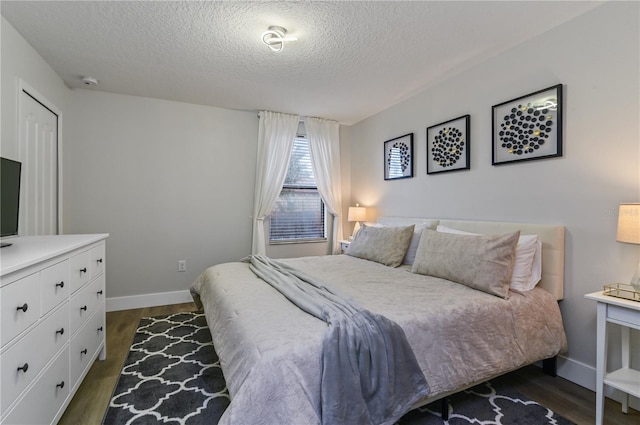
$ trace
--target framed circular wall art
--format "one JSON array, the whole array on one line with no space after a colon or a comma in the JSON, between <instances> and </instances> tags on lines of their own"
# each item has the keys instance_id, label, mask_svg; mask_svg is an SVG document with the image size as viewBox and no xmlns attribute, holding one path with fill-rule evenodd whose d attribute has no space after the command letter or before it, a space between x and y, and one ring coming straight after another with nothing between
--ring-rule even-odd
<instances>
[{"instance_id":1,"label":"framed circular wall art","mask_svg":"<svg viewBox=\"0 0 640 425\"><path fill-rule=\"evenodd\" d=\"M470 147L469 143L470 125L470 115L465 115L427 128L427 174L470 169Z\"/></svg>"},{"instance_id":2,"label":"framed circular wall art","mask_svg":"<svg viewBox=\"0 0 640 425\"><path fill-rule=\"evenodd\" d=\"M512 162L557 157L562 156L562 83L497 105L492 107L493 122L492 153L492 165L499 165Z\"/></svg>"},{"instance_id":3,"label":"framed circular wall art","mask_svg":"<svg viewBox=\"0 0 640 425\"><path fill-rule=\"evenodd\" d=\"M407 178L413 177L413 133L410 133L384 142L384 179L389 180Z\"/></svg>"}]
</instances>

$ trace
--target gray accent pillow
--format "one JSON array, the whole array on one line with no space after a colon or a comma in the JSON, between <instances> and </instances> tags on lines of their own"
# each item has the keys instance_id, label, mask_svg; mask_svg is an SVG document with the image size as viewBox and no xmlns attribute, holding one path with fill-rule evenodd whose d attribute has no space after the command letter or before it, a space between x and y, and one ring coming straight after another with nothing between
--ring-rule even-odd
<instances>
[{"instance_id":1,"label":"gray accent pillow","mask_svg":"<svg viewBox=\"0 0 640 425\"><path fill-rule=\"evenodd\" d=\"M412 272L441 278L462 284L478 290L504 298L508 298L509 284L511 277L515 255L515 251L518 241L520 232L498 235L463 235L443 233L427 229L423 229L415 260L412 267Z\"/></svg>"},{"instance_id":2,"label":"gray accent pillow","mask_svg":"<svg viewBox=\"0 0 640 425\"><path fill-rule=\"evenodd\" d=\"M401 264L409 246L414 230L414 225L403 227L375 227L363 225L351 243L346 254L356 257L380 263L392 267L396 267Z\"/></svg>"}]
</instances>

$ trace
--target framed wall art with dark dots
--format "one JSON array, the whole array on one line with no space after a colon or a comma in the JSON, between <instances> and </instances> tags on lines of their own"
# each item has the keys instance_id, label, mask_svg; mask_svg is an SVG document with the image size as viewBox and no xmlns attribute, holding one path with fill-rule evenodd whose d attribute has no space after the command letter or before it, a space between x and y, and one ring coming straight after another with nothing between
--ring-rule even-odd
<instances>
[{"instance_id":1,"label":"framed wall art with dark dots","mask_svg":"<svg viewBox=\"0 0 640 425\"><path fill-rule=\"evenodd\" d=\"M384 142L384 180L390 180L413 177L413 133L410 133Z\"/></svg>"},{"instance_id":2,"label":"framed wall art with dark dots","mask_svg":"<svg viewBox=\"0 0 640 425\"><path fill-rule=\"evenodd\" d=\"M499 165L519 161L558 157L562 156L562 88L562 83L500 104L492 107L493 127L492 150L492 165Z\"/></svg>"},{"instance_id":3,"label":"framed wall art with dark dots","mask_svg":"<svg viewBox=\"0 0 640 425\"><path fill-rule=\"evenodd\" d=\"M466 115L438 124L431 126L427 128L427 174L437 173L470 169L470 115Z\"/></svg>"}]
</instances>

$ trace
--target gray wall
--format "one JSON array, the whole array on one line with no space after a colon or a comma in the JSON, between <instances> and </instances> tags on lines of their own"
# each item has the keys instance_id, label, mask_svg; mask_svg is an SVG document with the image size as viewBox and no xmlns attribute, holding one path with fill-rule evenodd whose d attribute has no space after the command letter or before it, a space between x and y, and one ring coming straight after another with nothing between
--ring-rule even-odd
<instances>
[{"instance_id":1,"label":"gray wall","mask_svg":"<svg viewBox=\"0 0 640 425\"><path fill-rule=\"evenodd\" d=\"M107 298L185 290L203 269L213 264L240 259L250 253L257 131L257 114L154 99L113 94L81 89L72 91L64 154L65 183L64 211L66 233L108 232ZM187 260L187 272L177 272L177 260Z\"/></svg>"},{"instance_id":2,"label":"gray wall","mask_svg":"<svg viewBox=\"0 0 640 425\"><path fill-rule=\"evenodd\" d=\"M19 78L59 109L64 111L67 105L69 92L62 80L42 58L19 34L2 16L0 20L0 50L1 54L0 67L1 84L0 90L2 94L0 102L1 107L0 152L2 156L14 159L18 159L17 103L18 99Z\"/></svg>"},{"instance_id":3,"label":"gray wall","mask_svg":"<svg viewBox=\"0 0 640 425\"><path fill-rule=\"evenodd\" d=\"M637 246L616 242L617 207L621 201L640 201L639 66L639 3L629 2L605 4L578 18L493 58L473 68L446 81L351 127L351 202L376 207L380 215L418 216L503 221L515 221L562 224L566 226L565 300L561 304L569 341L569 361L563 364L566 376L579 369L578 379L585 378L584 385L594 384L593 375L584 375L580 364L595 365L596 305L583 298L584 294L602 289L604 283L629 281L638 262L640 252ZM495 167L491 165L491 106L558 83L563 83L565 91L564 157ZM471 170L426 176L426 127L464 114L471 114ZM396 181L383 181L383 141L414 131L415 178ZM613 330L611 363L620 363ZM638 366L640 349L635 349L633 363ZM636 332L635 347L639 344Z\"/></svg>"},{"instance_id":4,"label":"gray wall","mask_svg":"<svg viewBox=\"0 0 640 425\"><path fill-rule=\"evenodd\" d=\"M246 112L80 89L71 91L67 134L63 159L65 170L64 220L66 233L108 232L107 297L113 298L187 290L198 274L211 265L240 259L250 254L257 143L258 118L256 112ZM269 245L266 253L273 258L328 254L328 243ZM177 260L187 260L187 272L177 272Z\"/></svg>"}]
</instances>

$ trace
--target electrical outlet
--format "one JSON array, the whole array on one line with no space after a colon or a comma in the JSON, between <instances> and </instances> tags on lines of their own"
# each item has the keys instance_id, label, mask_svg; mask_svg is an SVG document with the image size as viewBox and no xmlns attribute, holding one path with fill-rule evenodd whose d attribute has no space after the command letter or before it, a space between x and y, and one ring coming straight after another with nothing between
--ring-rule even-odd
<instances>
[{"instance_id":1,"label":"electrical outlet","mask_svg":"<svg viewBox=\"0 0 640 425\"><path fill-rule=\"evenodd\" d=\"M178 271L181 272L185 272L186 270L186 260L179 260L178 263Z\"/></svg>"}]
</instances>

